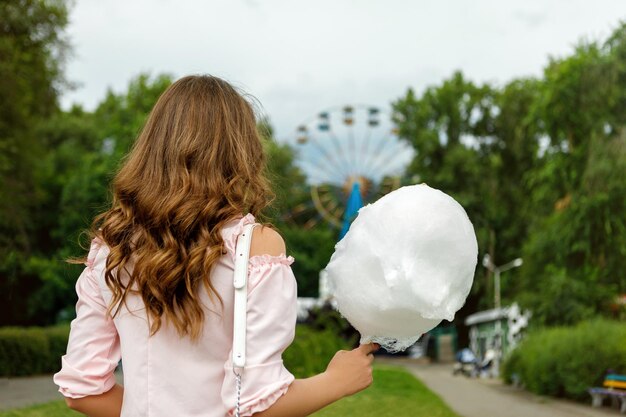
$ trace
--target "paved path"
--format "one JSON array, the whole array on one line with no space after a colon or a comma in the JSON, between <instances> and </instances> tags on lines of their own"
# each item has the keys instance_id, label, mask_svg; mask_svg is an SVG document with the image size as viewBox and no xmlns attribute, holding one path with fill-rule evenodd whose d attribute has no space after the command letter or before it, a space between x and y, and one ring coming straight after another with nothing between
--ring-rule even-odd
<instances>
[{"instance_id":1,"label":"paved path","mask_svg":"<svg viewBox=\"0 0 626 417\"><path fill-rule=\"evenodd\" d=\"M439 395L451 408L463 417L620 417L619 411L606 407L598 410L582 404L533 395L521 389L517 389L503 384L497 380L483 379L472 379L461 376L452 376L452 365L426 365L410 359L398 358L376 357L376 363L402 365L423 382L433 391Z\"/></svg>"},{"instance_id":2,"label":"paved path","mask_svg":"<svg viewBox=\"0 0 626 417\"><path fill-rule=\"evenodd\" d=\"M37 404L63 399L63 396L58 392L58 388L53 382L52 375L45 375L41 376L20 377L12 378L0 378L0 411L16 408L21 408ZM119 383L122 380L121 373L115 373Z\"/></svg>"},{"instance_id":3,"label":"paved path","mask_svg":"<svg viewBox=\"0 0 626 417\"><path fill-rule=\"evenodd\" d=\"M58 387L52 382L52 375L39 376L14 378L0 378L0 411L15 408L19 408L63 398L58 391Z\"/></svg>"}]
</instances>

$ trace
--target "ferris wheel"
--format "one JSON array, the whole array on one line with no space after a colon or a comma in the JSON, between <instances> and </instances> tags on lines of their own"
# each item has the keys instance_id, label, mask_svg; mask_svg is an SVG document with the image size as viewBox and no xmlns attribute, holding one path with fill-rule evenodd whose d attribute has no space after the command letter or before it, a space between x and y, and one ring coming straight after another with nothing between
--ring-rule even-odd
<instances>
[{"instance_id":1,"label":"ferris wheel","mask_svg":"<svg viewBox=\"0 0 626 417\"><path fill-rule=\"evenodd\" d=\"M306 174L311 194L311 202L317 214L306 221L305 227L312 227L321 220L345 232L347 226L360 207L399 187L401 175L414 156L413 147L398 138L398 131L389 114L377 107L365 105L346 105L325 110L306 120L298 126L296 134L296 165ZM307 204L302 204L292 210L294 216L307 211Z\"/></svg>"}]
</instances>

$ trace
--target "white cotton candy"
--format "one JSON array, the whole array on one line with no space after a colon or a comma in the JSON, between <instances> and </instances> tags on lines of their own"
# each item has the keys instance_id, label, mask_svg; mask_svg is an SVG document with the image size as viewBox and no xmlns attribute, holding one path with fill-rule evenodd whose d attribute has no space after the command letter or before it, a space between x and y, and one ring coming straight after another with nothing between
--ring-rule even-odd
<instances>
[{"instance_id":1,"label":"white cotton candy","mask_svg":"<svg viewBox=\"0 0 626 417\"><path fill-rule=\"evenodd\" d=\"M445 193L423 184L403 187L360 209L347 234L336 246L327 268L329 283L339 311L361 334L361 343L377 342L391 353L404 350L416 342L421 335L435 327L444 319L451 321L462 306L471 288L478 255L477 241L473 227L463 207Z\"/></svg>"}]
</instances>

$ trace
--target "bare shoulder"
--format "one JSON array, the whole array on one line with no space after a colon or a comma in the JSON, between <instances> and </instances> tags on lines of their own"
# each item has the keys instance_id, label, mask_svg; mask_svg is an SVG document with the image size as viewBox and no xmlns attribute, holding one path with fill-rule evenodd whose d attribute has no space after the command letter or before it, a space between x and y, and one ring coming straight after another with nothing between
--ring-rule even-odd
<instances>
[{"instance_id":1,"label":"bare shoulder","mask_svg":"<svg viewBox=\"0 0 626 417\"><path fill-rule=\"evenodd\" d=\"M286 249L284 241L278 231L268 226L258 226L253 229L253 231L250 252L250 256L263 255L278 256L282 254L286 254Z\"/></svg>"}]
</instances>

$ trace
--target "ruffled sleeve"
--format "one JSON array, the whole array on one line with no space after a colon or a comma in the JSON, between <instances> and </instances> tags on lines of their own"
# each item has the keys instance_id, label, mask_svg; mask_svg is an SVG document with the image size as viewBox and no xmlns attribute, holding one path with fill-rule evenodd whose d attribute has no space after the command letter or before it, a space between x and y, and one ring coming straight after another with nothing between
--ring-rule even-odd
<instances>
[{"instance_id":1,"label":"ruffled sleeve","mask_svg":"<svg viewBox=\"0 0 626 417\"><path fill-rule=\"evenodd\" d=\"M240 408L241 416L249 416L270 408L288 389L295 378L284 366L282 359L282 353L294 340L297 314L297 284L290 266L294 259L284 255L276 256L262 255L251 257L249 264L246 349L247 361L242 376ZM232 367L232 350L224 366L225 376L221 392L222 398L230 416L234 415L236 396L236 382Z\"/></svg>"},{"instance_id":2,"label":"ruffled sleeve","mask_svg":"<svg viewBox=\"0 0 626 417\"><path fill-rule=\"evenodd\" d=\"M243 231L244 226L250 224L254 224L256 220L254 216L250 212L244 216L233 219L232 223L229 224L226 228L222 230L222 235L226 251L230 256L232 261L234 260L237 240L239 236Z\"/></svg>"},{"instance_id":3,"label":"ruffled sleeve","mask_svg":"<svg viewBox=\"0 0 626 417\"><path fill-rule=\"evenodd\" d=\"M112 319L106 314L107 306L102 296L96 277L96 271L100 271L104 266L106 257L98 256L101 245L101 241L97 238L92 241L85 268L77 280L76 287L78 298L76 306L76 318L72 321L66 355L62 356L62 369L53 376L54 383L59 386L59 390L65 397L78 398L101 394L110 390L115 384L114 371L121 357L119 337Z\"/></svg>"}]
</instances>

